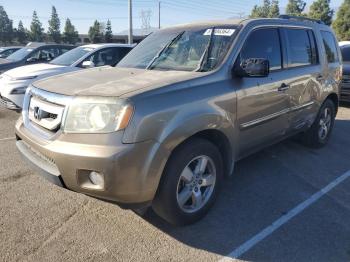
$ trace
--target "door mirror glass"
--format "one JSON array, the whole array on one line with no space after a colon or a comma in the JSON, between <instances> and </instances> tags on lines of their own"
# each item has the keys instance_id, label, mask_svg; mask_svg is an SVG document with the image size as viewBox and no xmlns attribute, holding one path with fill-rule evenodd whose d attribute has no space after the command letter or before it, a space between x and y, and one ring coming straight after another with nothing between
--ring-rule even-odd
<instances>
[{"instance_id":1,"label":"door mirror glass","mask_svg":"<svg viewBox=\"0 0 350 262\"><path fill-rule=\"evenodd\" d=\"M236 66L234 70L234 74L239 77L266 77L269 75L270 69L270 65L269 60L268 60L261 58L248 58L250 59L243 60L240 64Z\"/></svg>"},{"instance_id":2,"label":"door mirror glass","mask_svg":"<svg viewBox=\"0 0 350 262\"><path fill-rule=\"evenodd\" d=\"M91 61L85 61L82 63L82 67L85 68L90 68L95 67L95 64Z\"/></svg>"}]
</instances>

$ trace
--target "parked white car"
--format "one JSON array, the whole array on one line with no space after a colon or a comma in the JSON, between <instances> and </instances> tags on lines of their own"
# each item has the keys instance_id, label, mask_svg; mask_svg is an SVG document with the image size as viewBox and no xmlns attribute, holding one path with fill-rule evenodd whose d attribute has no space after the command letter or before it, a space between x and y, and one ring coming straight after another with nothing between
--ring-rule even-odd
<instances>
[{"instance_id":1,"label":"parked white car","mask_svg":"<svg viewBox=\"0 0 350 262\"><path fill-rule=\"evenodd\" d=\"M339 46L342 47L343 46L350 45L350 41L341 41L340 43L339 41Z\"/></svg>"},{"instance_id":2,"label":"parked white car","mask_svg":"<svg viewBox=\"0 0 350 262\"><path fill-rule=\"evenodd\" d=\"M71 72L85 68L105 66L115 66L135 45L119 44L92 44L75 48L58 57L47 64L39 64L23 66L7 71L0 76L0 106L2 106L12 110L20 111L22 107L24 95L28 86L35 81L48 77L60 74Z\"/></svg>"}]
</instances>

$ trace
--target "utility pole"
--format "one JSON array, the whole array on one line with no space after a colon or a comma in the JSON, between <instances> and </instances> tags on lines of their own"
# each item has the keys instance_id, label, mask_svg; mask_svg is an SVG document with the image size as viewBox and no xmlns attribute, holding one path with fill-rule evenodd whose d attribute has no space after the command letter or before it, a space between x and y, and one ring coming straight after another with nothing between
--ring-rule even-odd
<instances>
[{"instance_id":1,"label":"utility pole","mask_svg":"<svg viewBox=\"0 0 350 262\"><path fill-rule=\"evenodd\" d=\"M129 0L129 29L128 42L129 44L133 44L133 30L132 15L132 0Z\"/></svg>"},{"instance_id":2,"label":"utility pole","mask_svg":"<svg viewBox=\"0 0 350 262\"><path fill-rule=\"evenodd\" d=\"M159 1L158 4L158 27L160 30L161 26L161 1Z\"/></svg>"}]
</instances>

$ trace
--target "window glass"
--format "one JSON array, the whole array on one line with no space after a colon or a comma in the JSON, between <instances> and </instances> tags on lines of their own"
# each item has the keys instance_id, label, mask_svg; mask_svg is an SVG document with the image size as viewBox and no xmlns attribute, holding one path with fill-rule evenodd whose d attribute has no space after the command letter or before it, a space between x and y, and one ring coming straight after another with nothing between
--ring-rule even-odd
<instances>
[{"instance_id":1,"label":"window glass","mask_svg":"<svg viewBox=\"0 0 350 262\"><path fill-rule=\"evenodd\" d=\"M326 52L327 59L329 63L338 62L339 60L339 59L336 46L336 41L333 36L330 32L322 31L321 32L322 36L324 45Z\"/></svg>"},{"instance_id":2,"label":"window glass","mask_svg":"<svg viewBox=\"0 0 350 262\"><path fill-rule=\"evenodd\" d=\"M39 62L43 62L50 61L56 57L59 56L59 52L58 48L55 48L51 47L49 48L44 48L37 51L32 54L31 54L29 58L34 59Z\"/></svg>"},{"instance_id":3,"label":"window glass","mask_svg":"<svg viewBox=\"0 0 350 262\"><path fill-rule=\"evenodd\" d=\"M252 32L248 37L241 51L240 56L241 61L251 58L261 58L269 60L271 70L281 69L282 67L281 49L279 35L278 30L274 28L267 28L265 29L259 29Z\"/></svg>"},{"instance_id":4,"label":"window glass","mask_svg":"<svg viewBox=\"0 0 350 262\"><path fill-rule=\"evenodd\" d=\"M142 68L150 70L167 70L190 71L211 71L220 65L227 54L229 50L234 37L236 30L235 26L222 26L213 28L204 28L200 29L196 28L191 30L166 30L153 33L144 40L131 51L117 66L121 67Z\"/></svg>"},{"instance_id":5,"label":"window glass","mask_svg":"<svg viewBox=\"0 0 350 262\"><path fill-rule=\"evenodd\" d=\"M350 46L345 46L347 47L342 47L341 49L343 61L346 62L350 62Z\"/></svg>"},{"instance_id":6,"label":"window glass","mask_svg":"<svg viewBox=\"0 0 350 262\"><path fill-rule=\"evenodd\" d=\"M121 60L125 55L125 50L119 50L123 48L105 48L94 53L85 59L84 61L91 61L96 67L108 65L113 66Z\"/></svg>"},{"instance_id":7,"label":"window glass","mask_svg":"<svg viewBox=\"0 0 350 262\"><path fill-rule=\"evenodd\" d=\"M308 34L308 30L300 29L286 29L286 34L288 45L289 63L289 67L293 67L309 65L313 64L314 61L310 39Z\"/></svg>"},{"instance_id":8,"label":"window glass","mask_svg":"<svg viewBox=\"0 0 350 262\"><path fill-rule=\"evenodd\" d=\"M83 47L78 47L76 48L71 50L58 57L50 62L52 64L67 66L69 66L76 62L84 56L93 51L95 49L91 48Z\"/></svg>"}]
</instances>

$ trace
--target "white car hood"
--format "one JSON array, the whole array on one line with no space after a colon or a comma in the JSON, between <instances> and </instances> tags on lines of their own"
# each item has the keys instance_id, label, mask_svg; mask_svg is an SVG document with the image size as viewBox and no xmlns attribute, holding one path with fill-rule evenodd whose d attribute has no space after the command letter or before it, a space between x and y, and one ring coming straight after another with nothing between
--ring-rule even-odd
<instances>
[{"instance_id":1,"label":"white car hood","mask_svg":"<svg viewBox=\"0 0 350 262\"><path fill-rule=\"evenodd\" d=\"M36 64L34 65L29 65L20 67L10 70L5 73L8 76L12 78L20 78L30 76L37 76L38 78L42 78L48 76L54 75L67 72L71 72L79 69L79 68L67 66L62 66L50 64Z\"/></svg>"}]
</instances>

